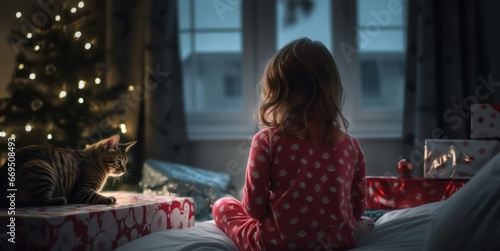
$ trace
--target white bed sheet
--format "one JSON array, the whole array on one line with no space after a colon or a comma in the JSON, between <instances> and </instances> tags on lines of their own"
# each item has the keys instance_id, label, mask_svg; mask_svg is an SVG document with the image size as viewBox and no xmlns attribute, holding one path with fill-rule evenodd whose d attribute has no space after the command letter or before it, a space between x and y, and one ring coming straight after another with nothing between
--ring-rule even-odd
<instances>
[{"instance_id":1,"label":"white bed sheet","mask_svg":"<svg viewBox=\"0 0 500 251\"><path fill-rule=\"evenodd\" d=\"M358 251L362 251L366 250L377 251L406 250L404 251L422 250L423 244L430 227L433 214L439 210L441 202L437 202L414 208L398 210L387 213L376 222L373 230L358 237L357 247L351 250ZM236 245L217 227L213 221L196 222L195 227L184 229L167 230L154 233L140 238L126 244L115 250L120 251L130 251L134 250L157 251L163 250L176 251L204 251L217 250L238 251Z\"/></svg>"}]
</instances>

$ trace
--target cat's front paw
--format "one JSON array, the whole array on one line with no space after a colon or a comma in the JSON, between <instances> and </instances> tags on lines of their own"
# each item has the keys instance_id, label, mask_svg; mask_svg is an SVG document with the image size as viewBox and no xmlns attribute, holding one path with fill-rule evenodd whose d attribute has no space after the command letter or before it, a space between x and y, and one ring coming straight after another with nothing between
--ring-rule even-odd
<instances>
[{"instance_id":1,"label":"cat's front paw","mask_svg":"<svg viewBox=\"0 0 500 251\"><path fill-rule=\"evenodd\" d=\"M115 204L116 202L116 198L112 196L108 197L105 197L107 198L103 199L101 203L104 204Z\"/></svg>"}]
</instances>

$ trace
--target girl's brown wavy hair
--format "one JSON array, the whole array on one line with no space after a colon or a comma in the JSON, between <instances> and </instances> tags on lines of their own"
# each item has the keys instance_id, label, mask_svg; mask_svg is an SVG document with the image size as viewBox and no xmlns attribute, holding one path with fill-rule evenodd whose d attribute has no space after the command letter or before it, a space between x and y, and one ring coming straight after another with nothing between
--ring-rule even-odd
<instances>
[{"instance_id":1,"label":"girl's brown wavy hair","mask_svg":"<svg viewBox=\"0 0 500 251\"><path fill-rule=\"evenodd\" d=\"M279 50L268 63L263 76L261 90L261 100L258 106L258 114L261 125L278 128L286 134L292 136L302 135L312 142L321 142L333 147L343 134L342 130L347 130L349 124L342 113L342 108L344 92L337 67L332 55L320 41L312 41L308 38L300 38L289 43ZM319 138L311 138L311 122L321 125Z\"/></svg>"}]
</instances>

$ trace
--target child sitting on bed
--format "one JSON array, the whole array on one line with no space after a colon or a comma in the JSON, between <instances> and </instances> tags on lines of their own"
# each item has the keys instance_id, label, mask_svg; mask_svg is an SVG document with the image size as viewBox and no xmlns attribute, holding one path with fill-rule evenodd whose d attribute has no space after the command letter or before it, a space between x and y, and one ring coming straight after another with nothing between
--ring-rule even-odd
<instances>
[{"instance_id":1,"label":"child sitting on bed","mask_svg":"<svg viewBox=\"0 0 500 251\"><path fill-rule=\"evenodd\" d=\"M364 155L357 140L345 132L349 124L342 114L343 89L338 71L332 55L322 43L305 38L288 43L271 59L266 68L262 82L261 99L258 112L261 125L268 127L260 131L253 137L247 166L246 179L241 202L231 198L223 198L217 201L213 207L213 214L216 224L243 250L342 250L355 245L355 235L356 225L365 209L366 188Z\"/></svg>"}]
</instances>

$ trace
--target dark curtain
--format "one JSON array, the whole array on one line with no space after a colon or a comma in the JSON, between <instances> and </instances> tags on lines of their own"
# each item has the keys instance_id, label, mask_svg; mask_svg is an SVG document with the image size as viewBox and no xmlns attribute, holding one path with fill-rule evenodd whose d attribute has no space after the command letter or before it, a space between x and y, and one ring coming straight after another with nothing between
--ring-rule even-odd
<instances>
[{"instance_id":1,"label":"dark curtain","mask_svg":"<svg viewBox=\"0 0 500 251\"><path fill-rule=\"evenodd\" d=\"M144 121L145 143L144 147L145 156L184 164L187 160L187 142L185 113L183 100L182 73L179 50L177 16L177 1L150 0L149 15L149 41L147 45L148 53L146 64L146 73L148 80L145 84Z\"/></svg>"},{"instance_id":2,"label":"dark curtain","mask_svg":"<svg viewBox=\"0 0 500 251\"><path fill-rule=\"evenodd\" d=\"M441 1L427 0L413 0L408 2L407 64L403 132L403 153L415 166L414 177L423 177L424 145L425 139L466 139L470 137L470 105L474 103L481 103L490 102L491 96L476 93L476 88L491 77L487 63L488 59L485 50L485 44L477 1L459 0L445 0Z\"/></svg>"},{"instance_id":3,"label":"dark curtain","mask_svg":"<svg viewBox=\"0 0 500 251\"><path fill-rule=\"evenodd\" d=\"M129 167L130 176L127 182L136 184L141 178L142 163L148 158L152 158L181 163L185 163L187 159L187 140L182 88L182 80L180 64L177 25L177 1L145 0L107 0L107 7L107 57L109 68L108 75L109 81L134 86L130 93L122 97L119 104L125 111L124 115L127 122L127 137L138 140L138 144L132 148L133 160Z\"/></svg>"}]
</instances>

